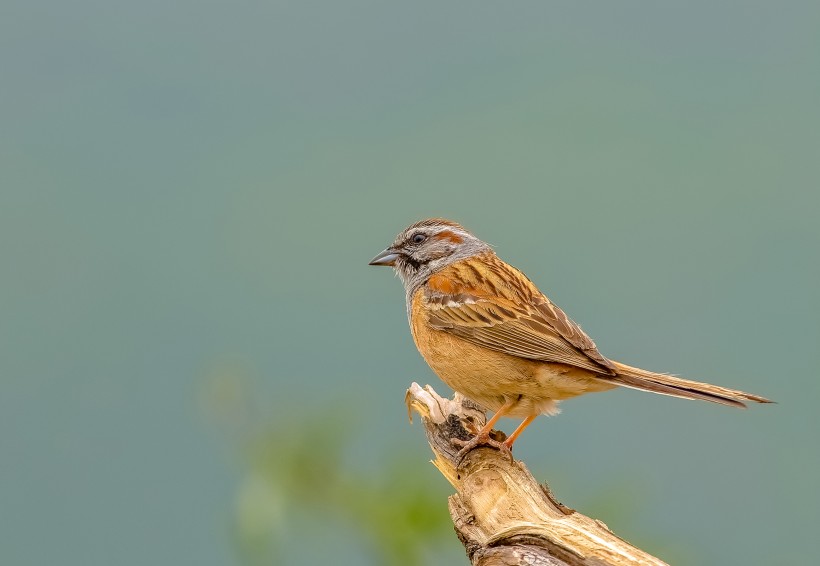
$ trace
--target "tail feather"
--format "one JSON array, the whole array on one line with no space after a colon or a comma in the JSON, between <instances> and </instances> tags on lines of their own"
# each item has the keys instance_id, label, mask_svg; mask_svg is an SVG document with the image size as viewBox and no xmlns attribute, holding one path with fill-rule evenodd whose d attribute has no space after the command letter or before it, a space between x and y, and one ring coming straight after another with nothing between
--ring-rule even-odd
<instances>
[{"instance_id":1,"label":"tail feather","mask_svg":"<svg viewBox=\"0 0 820 566\"><path fill-rule=\"evenodd\" d=\"M617 375L609 379L612 383L625 387L688 399L698 399L740 408L746 408L745 400L758 403L773 403L773 401L763 397L710 384L687 380L669 375L656 373L625 365L618 362L613 362L616 367Z\"/></svg>"}]
</instances>

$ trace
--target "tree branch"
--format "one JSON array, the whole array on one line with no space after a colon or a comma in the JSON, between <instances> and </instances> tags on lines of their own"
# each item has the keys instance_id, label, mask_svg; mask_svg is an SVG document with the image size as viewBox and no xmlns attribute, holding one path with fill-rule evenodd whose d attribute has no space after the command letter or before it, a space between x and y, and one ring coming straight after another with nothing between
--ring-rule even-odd
<instances>
[{"instance_id":1,"label":"tree branch","mask_svg":"<svg viewBox=\"0 0 820 566\"><path fill-rule=\"evenodd\" d=\"M407 391L405 399L411 421L413 409L421 416L427 438L435 456L433 463L458 492L449 498L449 510L457 533L473 566L543 565L548 566L661 566L665 563L619 538L608 529L605 524L566 507L555 499L546 485L540 485L520 461L511 462L508 456L491 447L479 447L468 453L460 466L456 466L457 448L451 439L469 440L486 421L485 411L457 393L453 399L443 399L428 385L423 388L414 382Z\"/></svg>"}]
</instances>

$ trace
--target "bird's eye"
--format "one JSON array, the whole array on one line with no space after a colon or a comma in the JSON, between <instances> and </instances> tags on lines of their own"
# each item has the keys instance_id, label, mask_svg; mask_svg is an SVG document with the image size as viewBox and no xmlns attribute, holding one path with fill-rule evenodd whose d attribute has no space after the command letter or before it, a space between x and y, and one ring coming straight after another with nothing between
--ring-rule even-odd
<instances>
[{"instance_id":1,"label":"bird's eye","mask_svg":"<svg viewBox=\"0 0 820 566\"><path fill-rule=\"evenodd\" d=\"M411 237L411 239L412 243L417 244L419 244L423 242L427 239L427 236L423 234L419 233L418 233Z\"/></svg>"}]
</instances>

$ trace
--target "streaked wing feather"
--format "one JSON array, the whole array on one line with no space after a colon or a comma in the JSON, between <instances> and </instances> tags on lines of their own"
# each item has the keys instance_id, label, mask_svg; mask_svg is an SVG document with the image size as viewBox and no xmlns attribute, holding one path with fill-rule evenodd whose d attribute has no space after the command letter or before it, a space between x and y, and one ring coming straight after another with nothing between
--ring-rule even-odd
<instances>
[{"instance_id":1,"label":"streaked wing feather","mask_svg":"<svg viewBox=\"0 0 820 566\"><path fill-rule=\"evenodd\" d=\"M562 337L596 363L608 369L609 373L616 374L614 364L599 352L593 340L581 329L579 325L570 319L564 312L564 311L544 297L545 302L538 304L538 311L551 327L557 330Z\"/></svg>"},{"instance_id":2,"label":"streaked wing feather","mask_svg":"<svg viewBox=\"0 0 820 566\"><path fill-rule=\"evenodd\" d=\"M563 363L605 374L615 373L611 370L611 362L599 354L592 341L559 309L550 303L537 304L532 308L522 308L507 300L499 298L491 300L459 293L459 296L434 295L428 299L432 308L429 317L429 323L435 329L449 332L463 339L490 349L529 359Z\"/></svg>"}]
</instances>

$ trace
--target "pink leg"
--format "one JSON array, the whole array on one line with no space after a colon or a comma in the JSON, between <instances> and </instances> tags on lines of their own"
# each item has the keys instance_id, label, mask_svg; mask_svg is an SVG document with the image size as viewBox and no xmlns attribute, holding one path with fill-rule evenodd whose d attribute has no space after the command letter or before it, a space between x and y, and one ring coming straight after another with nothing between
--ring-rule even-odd
<instances>
[{"instance_id":1,"label":"pink leg","mask_svg":"<svg viewBox=\"0 0 820 566\"><path fill-rule=\"evenodd\" d=\"M457 465L460 465L467 453L479 446L490 446L507 453L512 461L512 455L506 442L499 442L491 439L490 434L496 422L503 416L518 402L518 399L513 399L505 402L503 406L491 417L474 438L468 441L464 441L456 439L451 440L456 445L462 447L456 457Z\"/></svg>"},{"instance_id":2,"label":"pink leg","mask_svg":"<svg viewBox=\"0 0 820 566\"><path fill-rule=\"evenodd\" d=\"M526 418L522 422L508 438L504 441L504 445L511 450L515 441L520 434L534 421L537 415L531 415Z\"/></svg>"}]
</instances>

